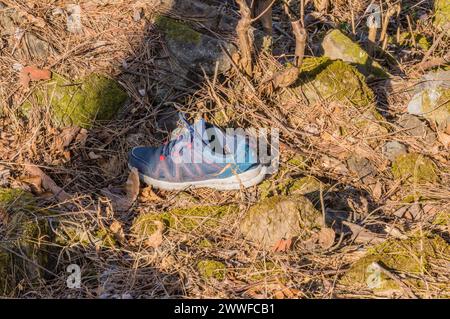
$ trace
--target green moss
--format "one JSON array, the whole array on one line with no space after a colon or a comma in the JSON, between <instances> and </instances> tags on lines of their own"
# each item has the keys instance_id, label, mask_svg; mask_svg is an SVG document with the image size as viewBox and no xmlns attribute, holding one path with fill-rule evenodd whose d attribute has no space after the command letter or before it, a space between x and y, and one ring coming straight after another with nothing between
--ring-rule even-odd
<instances>
[{"instance_id":1,"label":"green moss","mask_svg":"<svg viewBox=\"0 0 450 319\"><path fill-rule=\"evenodd\" d=\"M50 228L46 219L42 215L41 211L37 207L32 195L22 190L0 188L0 210L3 216L1 221L3 233L2 240L0 247L0 292L8 295L21 280L26 279L26 283L31 283L39 279L45 274L41 267L46 267L48 263L48 253L45 244L51 240L50 232Z\"/></svg>"},{"instance_id":2,"label":"green moss","mask_svg":"<svg viewBox=\"0 0 450 319\"><path fill-rule=\"evenodd\" d=\"M281 277L284 273L282 269L275 263L271 261L267 261L265 262L259 261L254 264L254 269L250 275L251 282L252 281L259 281L263 280L268 277L272 277L275 276L280 277L281 281L282 281L286 278Z\"/></svg>"},{"instance_id":3,"label":"green moss","mask_svg":"<svg viewBox=\"0 0 450 319\"><path fill-rule=\"evenodd\" d=\"M416 38L416 42L417 44L422 50L427 51L430 47L431 46L429 41L428 41L427 37L426 37L422 35L417 35Z\"/></svg>"},{"instance_id":4,"label":"green moss","mask_svg":"<svg viewBox=\"0 0 450 319\"><path fill-rule=\"evenodd\" d=\"M154 213L154 212L143 214L137 217L133 223L133 229L136 236L149 236L155 232L157 228L155 221L161 221L167 227L173 229L184 231L191 231L200 227L201 228L209 229L217 227L220 225L220 220L230 214L238 211L237 206L231 205L225 205L221 206L196 206L188 208L176 208L163 213Z\"/></svg>"},{"instance_id":5,"label":"green moss","mask_svg":"<svg viewBox=\"0 0 450 319\"><path fill-rule=\"evenodd\" d=\"M359 44L353 41L341 31L337 29L333 29L327 36L329 42L333 43L330 47L325 49L325 56L329 50L329 54L331 58L340 58L344 61L355 64L361 72L368 76L373 75L379 78L388 78L388 75L377 62L373 61L365 50L363 50Z\"/></svg>"},{"instance_id":6,"label":"green moss","mask_svg":"<svg viewBox=\"0 0 450 319\"><path fill-rule=\"evenodd\" d=\"M450 229L450 210L444 210L442 211L437 213L434 219L433 224L434 225L440 226L444 226Z\"/></svg>"},{"instance_id":7,"label":"green moss","mask_svg":"<svg viewBox=\"0 0 450 319\"><path fill-rule=\"evenodd\" d=\"M204 248L206 249L211 248L213 247L213 243L207 239L205 238L201 240L199 244L199 247Z\"/></svg>"},{"instance_id":8,"label":"green moss","mask_svg":"<svg viewBox=\"0 0 450 319\"><path fill-rule=\"evenodd\" d=\"M429 159L420 154L412 153L399 155L395 160L392 165L392 172L395 179L404 179L411 183L418 184L429 182L435 182L439 179L436 173L436 167L434 163Z\"/></svg>"},{"instance_id":9,"label":"green moss","mask_svg":"<svg viewBox=\"0 0 450 319\"><path fill-rule=\"evenodd\" d=\"M0 188L0 209L6 210L10 208L17 210L30 208L32 209L35 203L33 195L20 189Z\"/></svg>"},{"instance_id":10,"label":"green moss","mask_svg":"<svg viewBox=\"0 0 450 319\"><path fill-rule=\"evenodd\" d=\"M340 284L353 287L367 287L369 278L373 272L370 266L374 261L394 271L419 275L426 271L430 268L430 260L433 258L441 258L449 254L450 251L449 246L441 237L437 236L422 237L413 235L411 238L403 240L391 239L381 244L374 246L367 251L366 255L353 264L340 280ZM381 274L379 283L372 288L376 291L384 291L392 289L399 289L398 284L383 274ZM413 281L409 281L409 284L418 284Z\"/></svg>"},{"instance_id":11,"label":"green moss","mask_svg":"<svg viewBox=\"0 0 450 319\"><path fill-rule=\"evenodd\" d=\"M450 21L450 2L447 0L435 0L434 3L435 14L434 19L434 24L439 27L442 28L446 26ZM450 31L447 32L450 33Z\"/></svg>"},{"instance_id":12,"label":"green moss","mask_svg":"<svg viewBox=\"0 0 450 319\"><path fill-rule=\"evenodd\" d=\"M365 108L374 102L375 95L365 82L364 76L354 67L340 60L335 61L324 58L306 58L302 67L299 83L307 99L314 103L322 99L339 102L345 105L351 104L359 108Z\"/></svg>"},{"instance_id":13,"label":"green moss","mask_svg":"<svg viewBox=\"0 0 450 319\"><path fill-rule=\"evenodd\" d=\"M111 248L115 248L117 246L117 242L115 238L113 233L111 233L108 229L104 228L98 230L95 234L95 238L96 244L97 245L101 247Z\"/></svg>"},{"instance_id":14,"label":"green moss","mask_svg":"<svg viewBox=\"0 0 450 319\"><path fill-rule=\"evenodd\" d=\"M213 278L220 281L224 280L226 275L226 265L221 262L210 259L205 259L207 260L202 260L197 263L197 268L202 278L206 280Z\"/></svg>"},{"instance_id":15,"label":"green moss","mask_svg":"<svg viewBox=\"0 0 450 319\"><path fill-rule=\"evenodd\" d=\"M201 39L201 34L194 30L184 23L178 21L164 16L158 16L155 21L155 23L164 33L168 38L173 40L182 42L198 44Z\"/></svg>"},{"instance_id":16,"label":"green moss","mask_svg":"<svg viewBox=\"0 0 450 319\"><path fill-rule=\"evenodd\" d=\"M104 121L112 119L125 102L127 98L127 94L120 86L117 82L104 76L97 74L92 74L78 81L73 82L57 74L53 74L52 79L44 84L34 92L31 98L37 105L50 105L54 122L60 126L66 126L75 125L87 128L91 127L95 121ZM33 102L29 101L22 106L24 113L27 114Z\"/></svg>"}]
</instances>

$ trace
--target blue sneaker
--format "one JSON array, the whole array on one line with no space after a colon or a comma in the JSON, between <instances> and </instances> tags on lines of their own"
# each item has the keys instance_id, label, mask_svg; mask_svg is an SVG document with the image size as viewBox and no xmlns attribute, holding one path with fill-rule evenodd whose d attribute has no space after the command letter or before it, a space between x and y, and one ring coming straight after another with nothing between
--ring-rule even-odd
<instances>
[{"instance_id":1,"label":"blue sneaker","mask_svg":"<svg viewBox=\"0 0 450 319\"><path fill-rule=\"evenodd\" d=\"M247 137L241 134L226 134L218 128L207 123L202 119L191 125L182 118L184 125L170 141L160 147L137 147L132 149L129 156L129 167L137 169L142 180L146 183L156 188L168 190L179 190L190 188L206 187L221 190L232 190L249 187L260 183L266 174L267 167L259 163L255 149Z\"/></svg>"}]
</instances>

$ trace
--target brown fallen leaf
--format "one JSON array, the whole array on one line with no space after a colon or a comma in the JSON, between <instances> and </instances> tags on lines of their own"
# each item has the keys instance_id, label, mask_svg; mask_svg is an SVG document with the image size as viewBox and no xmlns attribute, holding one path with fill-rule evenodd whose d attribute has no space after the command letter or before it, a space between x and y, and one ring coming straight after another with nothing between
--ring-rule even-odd
<instances>
[{"instance_id":1,"label":"brown fallen leaf","mask_svg":"<svg viewBox=\"0 0 450 319\"><path fill-rule=\"evenodd\" d=\"M119 221L115 220L110 226L110 229L118 241L122 243L123 242L125 241L125 234L122 225Z\"/></svg>"},{"instance_id":2,"label":"brown fallen leaf","mask_svg":"<svg viewBox=\"0 0 450 319\"><path fill-rule=\"evenodd\" d=\"M285 252L289 250L292 246L292 239L281 239L276 242L272 249L272 252Z\"/></svg>"},{"instance_id":3,"label":"brown fallen leaf","mask_svg":"<svg viewBox=\"0 0 450 319\"><path fill-rule=\"evenodd\" d=\"M136 168L133 168L130 173L126 182L125 188L126 194L125 196L111 192L110 190L106 188L99 191L110 200L114 210L121 212L128 211L136 200L139 194L140 188L139 174Z\"/></svg>"},{"instance_id":4,"label":"brown fallen leaf","mask_svg":"<svg viewBox=\"0 0 450 319\"><path fill-rule=\"evenodd\" d=\"M347 221L343 221L343 224L350 228L350 229L352 233L352 239L357 243L367 243L369 242L375 244L381 243L385 241L386 239L382 237L379 236L379 235L368 230L363 227L353 223Z\"/></svg>"},{"instance_id":5,"label":"brown fallen leaf","mask_svg":"<svg viewBox=\"0 0 450 319\"><path fill-rule=\"evenodd\" d=\"M332 247L334 243L335 237L335 233L333 229L326 227L322 227L318 235L318 241L320 246L324 249L328 249Z\"/></svg>"},{"instance_id":6,"label":"brown fallen leaf","mask_svg":"<svg viewBox=\"0 0 450 319\"><path fill-rule=\"evenodd\" d=\"M65 148L69 146L76 137L80 131L80 128L75 126L76 127L72 127L64 128L60 134L56 137L54 146L56 151L61 153L64 152Z\"/></svg>"},{"instance_id":7,"label":"brown fallen leaf","mask_svg":"<svg viewBox=\"0 0 450 319\"><path fill-rule=\"evenodd\" d=\"M149 187L145 187L142 191L140 200L143 202L151 202L160 201L161 199L153 190L151 186L147 186Z\"/></svg>"},{"instance_id":8,"label":"brown fallen leaf","mask_svg":"<svg viewBox=\"0 0 450 319\"><path fill-rule=\"evenodd\" d=\"M299 69L296 67L292 66L284 69L275 73L271 78L269 81L271 81L275 89L280 87L282 88L287 87L294 83L298 78L299 74Z\"/></svg>"},{"instance_id":9,"label":"brown fallen leaf","mask_svg":"<svg viewBox=\"0 0 450 319\"><path fill-rule=\"evenodd\" d=\"M26 164L25 167L26 171L33 177L37 177L40 178L40 185L45 189L51 192L58 200L62 202L70 200L72 197L67 193L60 187L47 175L38 167L34 165L30 164ZM38 179L34 178L33 180L38 184Z\"/></svg>"},{"instance_id":10,"label":"brown fallen leaf","mask_svg":"<svg viewBox=\"0 0 450 319\"><path fill-rule=\"evenodd\" d=\"M438 137L439 141L443 144L445 148L450 148L450 135L446 133L438 131Z\"/></svg>"},{"instance_id":11,"label":"brown fallen leaf","mask_svg":"<svg viewBox=\"0 0 450 319\"><path fill-rule=\"evenodd\" d=\"M28 88L29 86L29 82L32 81L47 80L51 79L51 71L46 69L40 69L35 66L27 66L22 69L19 75L19 79L20 83L23 87Z\"/></svg>"},{"instance_id":12,"label":"brown fallen leaf","mask_svg":"<svg viewBox=\"0 0 450 319\"><path fill-rule=\"evenodd\" d=\"M164 224L160 221L154 221L154 223L157 227L156 231L147 239L145 240L145 244L150 247L155 248L159 247L163 241L163 233L165 228Z\"/></svg>"},{"instance_id":13,"label":"brown fallen leaf","mask_svg":"<svg viewBox=\"0 0 450 319\"><path fill-rule=\"evenodd\" d=\"M140 183L139 174L136 168L132 168L128 177L125 187L126 192L128 200L132 203L136 200L139 194L140 188Z\"/></svg>"}]
</instances>

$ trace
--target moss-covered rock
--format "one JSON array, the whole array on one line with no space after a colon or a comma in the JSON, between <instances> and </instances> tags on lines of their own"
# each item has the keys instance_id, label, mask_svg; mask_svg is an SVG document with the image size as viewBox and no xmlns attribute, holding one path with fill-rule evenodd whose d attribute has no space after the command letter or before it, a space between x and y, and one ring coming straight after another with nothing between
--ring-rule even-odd
<instances>
[{"instance_id":1,"label":"moss-covered rock","mask_svg":"<svg viewBox=\"0 0 450 319\"><path fill-rule=\"evenodd\" d=\"M213 278L217 280L221 281L225 279L227 269L225 264L221 262L215 260L209 259L204 259L206 260L202 260L197 263L197 269L204 280L209 280Z\"/></svg>"},{"instance_id":2,"label":"moss-covered rock","mask_svg":"<svg viewBox=\"0 0 450 319\"><path fill-rule=\"evenodd\" d=\"M196 206L188 208L176 208L163 213L151 212L139 215L133 222L132 230L134 235L139 238L144 238L152 235L157 229L156 221L162 222L169 230L173 229L181 231L192 231L198 229L209 229L214 228L220 225L220 220L228 215L238 211L238 207L233 205L224 205L222 206Z\"/></svg>"},{"instance_id":3,"label":"moss-covered rock","mask_svg":"<svg viewBox=\"0 0 450 319\"><path fill-rule=\"evenodd\" d=\"M425 272L430 268L430 262L432 258L446 258L450 252L450 247L440 236L428 236L430 237L412 235L411 238L401 240L395 239L391 239L381 244L372 247L367 251L366 255L354 263L348 271L340 278L340 284L354 288L369 288L378 293L387 293L400 288L397 283L382 273L377 273L372 264L376 262L389 269L395 272L406 273L414 275L420 275ZM418 281L408 279L408 285L420 285Z\"/></svg>"},{"instance_id":4,"label":"moss-covered rock","mask_svg":"<svg viewBox=\"0 0 450 319\"><path fill-rule=\"evenodd\" d=\"M294 85L294 91L299 93L300 97L303 93L310 104L318 103L324 100L336 102L346 105L350 104L362 109L368 106L373 102L375 97L372 91L365 82L364 76L354 67L345 62L338 60L334 61L327 58L322 57L320 58L308 58L304 59L299 79Z\"/></svg>"},{"instance_id":5,"label":"moss-covered rock","mask_svg":"<svg viewBox=\"0 0 450 319\"><path fill-rule=\"evenodd\" d=\"M22 190L0 188L0 223L2 226L2 238L0 248L0 295L9 295L15 288L18 283L23 279L28 283L32 283L46 274L42 270L47 266L49 257L46 244L50 239L50 229L46 219L39 212L36 206L32 195Z\"/></svg>"},{"instance_id":6,"label":"moss-covered rock","mask_svg":"<svg viewBox=\"0 0 450 319\"><path fill-rule=\"evenodd\" d=\"M447 0L435 0L434 3L434 8L435 12L434 19L434 25L438 27L439 28L447 28L447 34L450 35L450 30L449 26L450 22L450 2Z\"/></svg>"},{"instance_id":7,"label":"moss-covered rock","mask_svg":"<svg viewBox=\"0 0 450 319\"><path fill-rule=\"evenodd\" d=\"M450 71L439 71L437 72L430 72L423 77L423 84L418 87L415 94L408 105L408 112L411 114L422 116L428 120L436 122L440 128L450 133Z\"/></svg>"},{"instance_id":8,"label":"moss-covered rock","mask_svg":"<svg viewBox=\"0 0 450 319\"><path fill-rule=\"evenodd\" d=\"M45 83L37 89L27 102L22 106L26 115L32 105L50 105L54 123L59 126L68 126L75 125L87 128L91 127L95 121L102 121L111 120L123 106L127 98L127 94L116 81L99 74L92 74L84 78L77 81L71 81L57 74L53 74L51 80Z\"/></svg>"},{"instance_id":9,"label":"moss-covered rock","mask_svg":"<svg viewBox=\"0 0 450 319\"><path fill-rule=\"evenodd\" d=\"M392 172L395 179L403 179L410 183L417 184L421 184L429 182L435 182L438 180L438 176L436 172L436 167L432 160L420 154L414 153L410 153L408 154L399 155L394 161L392 165Z\"/></svg>"},{"instance_id":10,"label":"moss-covered rock","mask_svg":"<svg viewBox=\"0 0 450 319\"><path fill-rule=\"evenodd\" d=\"M334 60L339 59L354 64L358 67L358 70L367 76L373 76L377 78L388 78L388 75L377 62L373 61L365 50L362 49L357 43L353 41L341 31L337 29L334 29L325 36L322 43L322 47L324 51L324 56Z\"/></svg>"},{"instance_id":11,"label":"moss-covered rock","mask_svg":"<svg viewBox=\"0 0 450 319\"><path fill-rule=\"evenodd\" d=\"M266 249L271 249L280 239L290 239L295 237L301 240L309 238L312 234L312 230L320 228L322 224L322 215L312 204L307 198L299 195L294 195L290 196L275 196L267 198L256 204L251 207L242 221L241 220L240 229L245 238L254 242L258 245Z\"/></svg>"},{"instance_id":12,"label":"moss-covered rock","mask_svg":"<svg viewBox=\"0 0 450 319\"><path fill-rule=\"evenodd\" d=\"M230 43L222 41L205 34L196 31L187 24L164 16L158 16L155 20L156 26L164 33L168 49L173 57L189 69L202 75L202 67L207 74L214 74L216 65L218 63L218 72L223 73L231 68L231 63L227 55L222 52L222 46L232 55L237 49Z\"/></svg>"}]
</instances>

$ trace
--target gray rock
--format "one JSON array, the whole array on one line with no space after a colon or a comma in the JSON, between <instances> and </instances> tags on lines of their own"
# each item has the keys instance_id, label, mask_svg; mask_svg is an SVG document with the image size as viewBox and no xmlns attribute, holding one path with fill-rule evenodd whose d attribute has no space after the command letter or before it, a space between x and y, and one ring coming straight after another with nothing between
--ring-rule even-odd
<instances>
[{"instance_id":1,"label":"gray rock","mask_svg":"<svg viewBox=\"0 0 450 319\"><path fill-rule=\"evenodd\" d=\"M324 56L334 60L339 59L356 65L361 73L367 76L371 75L377 78L388 78L389 76L378 63L372 60L366 51L361 48L357 43L352 40L338 29L334 29L325 36L322 43L322 47L324 51Z\"/></svg>"},{"instance_id":2,"label":"gray rock","mask_svg":"<svg viewBox=\"0 0 450 319\"><path fill-rule=\"evenodd\" d=\"M23 33L19 48L14 53L15 57L20 59L27 58L32 60L37 59L45 60L50 54L55 52L54 47L47 42L41 39L36 35L29 31L22 31ZM0 36L13 37L17 36L17 32L20 31L19 26L22 19L16 10L7 6L0 2Z\"/></svg>"},{"instance_id":3,"label":"gray rock","mask_svg":"<svg viewBox=\"0 0 450 319\"><path fill-rule=\"evenodd\" d=\"M404 129L404 131L407 135L422 139L426 144L432 144L436 141L437 137L435 133L428 127L426 123L422 121L416 116L408 114L404 114L397 120L397 124Z\"/></svg>"},{"instance_id":4,"label":"gray rock","mask_svg":"<svg viewBox=\"0 0 450 319\"><path fill-rule=\"evenodd\" d=\"M399 156L407 153L407 147L403 144L397 141L389 141L384 144L382 148L382 152L383 154L388 160L393 161Z\"/></svg>"},{"instance_id":5,"label":"gray rock","mask_svg":"<svg viewBox=\"0 0 450 319\"><path fill-rule=\"evenodd\" d=\"M275 196L267 198L251 207L239 226L246 239L250 240L265 249L271 249L280 240L296 237L303 241L309 238L312 229L320 228L322 219L321 213L315 208L307 198L299 195L291 196Z\"/></svg>"},{"instance_id":6,"label":"gray rock","mask_svg":"<svg viewBox=\"0 0 450 319\"><path fill-rule=\"evenodd\" d=\"M190 70L199 74L203 74L202 67L208 75L214 74L217 62L218 68L218 73L223 73L231 68L231 63L227 55L223 52L222 48L228 51L230 55L237 51L236 47L230 43L217 39L192 29L189 25L167 17L159 16L156 20L156 25L162 30L165 35L166 43L171 55L181 64Z\"/></svg>"},{"instance_id":7,"label":"gray rock","mask_svg":"<svg viewBox=\"0 0 450 319\"><path fill-rule=\"evenodd\" d=\"M434 20L433 22L435 26L441 29L447 29L447 35L450 35L450 2L447 0L435 0L434 3L434 8L435 12L434 16Z\"/></svg>"},{"instance_id":8,"label":"gray rock","mask_svg":"<svg viewBox=\"0 0 450 319\"><path fill-rule=\"evenodd\" d=\"M440 71L436 72L430 72L423 76L421 84L416 87L415 93L408 105L408 113L421 116L432 122L436 122L439 128L450 132L450 71Z\"/></svg>"},{"instance_id":9,"label":"gray rock","mask_svg":"<svg viewBox=\"0 0 450 319\"><path fill-rule=\"evenodd\" d=\"M347 165L349 170L353 173L357 175L359 179L363 180L368 177L373 175L377 172L376 171L369 159L362 157L357 156L359 155L354 155L347 159Z\"/></svg>"}]
</instances>

